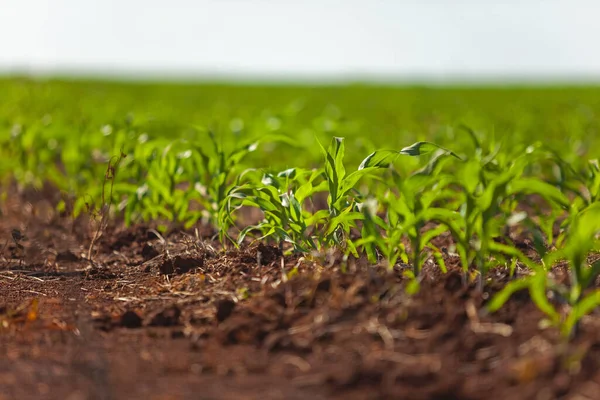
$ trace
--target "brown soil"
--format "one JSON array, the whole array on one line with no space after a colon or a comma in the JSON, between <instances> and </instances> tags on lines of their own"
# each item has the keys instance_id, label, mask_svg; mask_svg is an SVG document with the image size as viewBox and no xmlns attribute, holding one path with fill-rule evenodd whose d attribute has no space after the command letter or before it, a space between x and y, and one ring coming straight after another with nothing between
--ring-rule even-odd
<instances>
[{"instance_id":1,"label":"brown soil","mask_svg":"<svg viewBox=\"0 0 600 400\"><path fill-rule=\"evenodd\" d=\"M1 209L0 230L0 399L308 399L511 399L598 398L600 394L600 318L595 314L584 319L577 339L564 346L554 328L541 329L539 322L543 317L525 293L517 293L499 313L488 315L483 307L486 300L509 280L502 270L493 271L483 293L463 285L455 258L446 257L450 272L442 275L433 265L426 265L419 294L407 296L401 268L390 271L358 261L343 265L336 254L306 257L282 256L277 248L262 243L227 253L208 240L176 231L161 238L145 225L107 230L97 245L93 266L83 258L90 241L86 221L69 221L54 213L43 195L9 200Z\"/></svg>"}]
</instances>

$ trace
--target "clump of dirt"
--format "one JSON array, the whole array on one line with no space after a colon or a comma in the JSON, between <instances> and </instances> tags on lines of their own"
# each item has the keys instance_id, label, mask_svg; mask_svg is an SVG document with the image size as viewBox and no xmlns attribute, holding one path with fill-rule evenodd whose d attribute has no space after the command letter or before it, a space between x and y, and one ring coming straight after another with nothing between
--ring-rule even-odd
<instances>
[{"instance_id":1,"label":"clump of dirt","mask_svg":"<svg viewBox=\"0 0 600 400\"><path fill-rule=\"evenodd\" d=\"M119 325L120 326L131 329L143 327L142 326L143 319L134 311L129 310L122 314L120 318Z\"/></svg>"},{"instance_id":2,"label":"clump of dirt","mask_svg":"<svg viewBox=\"0 0 600 400\"><path fill-rule=\"evenodd\" d=\"M190 271L198 268L202 268L204 264L204 259L202 258L186 255L177 255L177 256L165 258L161 264L159 265L159 269L162 274L169 275L176 273L177 274L181 274L190 272Z\"/></svg>"},{"instance_id":3,"label":"clump of dirt","mask_svg":"<svg viewBox=\"0 0 600 400\"><path fill-rule=\"evenodd\" d=\"M230 316L234 310L237 303L229 299L225 299L223 300L217 301L216 306L216 318L218 322L222 322Z\"/></svg>"},{"instance_id":4,"label":"clump of dirt","mask_svg":"<svg viewBox=\"0 0 600 400\"><path fill-rule=\"evenodd\" d=\"M167 327L172 326L176 326L180 325L181 309L175 305L171 305L159 311L159 312L152 316L148 324L150 326L163 326Z\"/></svg>"}]
</instances>

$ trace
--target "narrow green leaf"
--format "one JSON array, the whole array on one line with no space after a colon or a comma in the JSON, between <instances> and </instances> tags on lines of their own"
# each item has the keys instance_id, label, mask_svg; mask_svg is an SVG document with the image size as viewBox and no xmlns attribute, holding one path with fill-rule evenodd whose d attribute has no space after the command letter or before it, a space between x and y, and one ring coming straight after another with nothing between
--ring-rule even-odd
<instances>
[{"instance_id":1,"label":"narrow green leaf","mask_svg":"<svg viewBox=\"0 0 600 400\"><path fill-rule=\"evenodd\" d=\"M359 170L371 167L374 168L386 168L390 166L395 160L399 156L399 152L395 150L377 150L366 157L361 163L358 169Z\"/></svg>"},{"instance_id":2,"label":"narrow green leaf","mask_svg":"<svg viewBox=\"0 0 600 400\"><path fill-rule=\"evenodd\" d=\"M462 160L462 158L452 151L448 149L433 143L424 141L420 141L413 144L400 150L400 154L404 155L415 156L425 155L440 149L446 152L456 158Z\"/></svg>"},{"instance_id":3,"label":"narrow green leaf","mask_svg":"<svg viewBox=\"0 0 600 400\"><path fill-rule=\"evenodd\" d=\"M535 178L522 178L512 180L509 184L507 194L521 193L528 194L538 194L549 200L558 204L565 208L569 207L571 203L567 197L557 188L545 182Z\"/></svg>"},{"instance_id":4,"label":"narrow green leaf","mask_svg":"<svg viewBox=\"0 0 600 400\"><path fill-rule=\"evenodd\" d=\"M562 331L563 335L566 336L570 335L575 325L581 318L595 310L600 304L600 290L596 290L586 296L572 307L564 323Z\"/></svg>"},{"instance_id":5,"label":"narrow green leaf","mask_svg":"<svg viewBox=\"0 0 600 400\"><path fill-rule=\"evenodd\" d=\"M487 310L492 313L500 309L510 298L513 294L519 291L523 290L528 289L531 284L532 277L528 277L516 280L509 283L499 292L495 294L487 305Z\"/></svg>"}]
</instances>

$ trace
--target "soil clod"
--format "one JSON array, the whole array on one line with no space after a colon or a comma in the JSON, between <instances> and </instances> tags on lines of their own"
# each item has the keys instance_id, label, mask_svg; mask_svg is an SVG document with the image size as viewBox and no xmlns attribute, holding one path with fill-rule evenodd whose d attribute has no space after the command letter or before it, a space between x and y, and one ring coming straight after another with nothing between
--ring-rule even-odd
<instances>
[{"instance_id":1,"label":"soil clod","mask_svg":"<svg viewBox=\"0 0 600 400\"><path fill-rule=\"evenodd\" d=\"M172 326L176 326L180 324L181 309L177 305L172 305L165 308L154 315L151 319L148 325L151 326L162 326L167 327Z\"/></svg>"},{"instance_id":2,"label":"soil clod","mask_svg":"<svg viewBox=\"0 0 600 400\"><path fill-rule=\"evenodd\" d=\"M235 308L236 304L235 302L229 299L225 299L217 302L216 306L217 310L216 313L216 318L218 322L222 322L230 316Z\"/></svg>"},{"instance_id":3,"label":"soil clod","mask_svg":"<svg viewBox=\"0 0 600 400\"><path fill-rule=\"evenodd\" d=\"M140 328L142 325L142 318L134 311L127 311L121 316L120 321L120 326L127 328L133 329L136 328Z\"/></svg>"}]
</instances>

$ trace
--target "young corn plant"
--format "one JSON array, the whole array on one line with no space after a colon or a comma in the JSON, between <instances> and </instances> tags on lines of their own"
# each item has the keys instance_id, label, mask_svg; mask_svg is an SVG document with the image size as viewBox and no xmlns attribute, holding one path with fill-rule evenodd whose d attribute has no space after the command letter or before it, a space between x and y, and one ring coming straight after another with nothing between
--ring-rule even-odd
<instances>
[{"instance_id":1,"label":"young corn plant","mask_svg":"<svg viewBox=\"0 0 600 400\"><path fill-rule=\"evenodd\" d=\"M577 216L588 208L592 207L600 201L600 166L597 159L589 160L584 170L577 171L571 166L566 163L558 154L552 153L556 162L558 173L557 184L566 192L574 195L574 197L569 203L569 212L560 225L561 231L556 239L556 246L560 248L563 244L569 227Z\"/></svg>"},{"instance_id":2,"label":"young corn plant","mask_svg":"<svg viewBox=\"0 0 600 400\"><path fill-rule=\"evenodd\" d=\"M248 206L260 208L266 219L258 225L248 227L241 232L238 241L243 240L250 231L262 231L261 238L274 237L281 243L286 240L294 245L294 250L304 252L333 246L345 248L351 229L357 227L357 221L365 217L358 210L360 195L355 188L360 178L379 167L366 167L347 174L343 161L345 150L343 138L334 137L327 149L321 146L325 161L325 168L310 173L309 179L300 184L296 181L307 173L300 173L295 169L286 170L276 175L266 174L258 185L249 183L237 186L228 193L227 215L239 207ZM318 210L313 213L304 208L304 204L311 199L314 194L321 191L327 191L327 210ZM233 226L233 220L223 223L228 227Z\"/></svg>"},{"instance_id":3,"label":"young corn plant","mask_svg":"<svg viewBox=\"0 0 600 400\"><path fill-rule=\"evenodd\" d=\"M261 234L257 240L273 238L281 247L284 242L292 243L294 252L306 252L319 249L321 245L316 234L319 227L323 225L328 215L328 210L318 210L313 213L305 207L315 193L325 190L325 182L321 180L322 170L306 171L293 168L274 174L266 173L258 184L248 184L238 186L228 194L232 198L241 200L238 207L248 206L260 209L264 216L264 220L258 224L246 227L238 234L237 245L241 244L249 233L257 231ZM229 220L229 226L234 221Z\"/></svg>"},{"instance_id":4,"label":"young corn plant","mask_svg":"<svg viewBox=\"0 0 600 400\"><path fill-rule=\"evenodd\" d=\"M565 339L573 338L577 333L580 319L600 306L600 289L593 287L595 282L600 275L600 259L590 260L590 254L600 251L600 242L597 237L600 232L600 203L595 203L572 218L572 222L567 233L564 247L552 253L547 254L543 261L544 266L533 266L533 274L528 277L511 282L491 300L487 309L492 312L497 311L510 297L513 293L525 289L529 290L532 299L540 310L545 313L550 324L558 328ZM568 285L556 283L548 274L546 270L560 260L565 260L569 266L571 279ZM557 302L549 301L548 293L552 293Z\"/></svg>"},{"instance_id":5,"label":"young corn plant","mask_svg":"<svg viewBox=\"0 0 600 400\"><path fill-rule=\"evenodd\" d=\"M195 220L202 218L204 223L218 227L219 213L227 197L227 193L234 185L235 177L241 173L239 165L248 155L256 150L261 142L269 139L269 137L251 140L238 144L231 151L226 151L218 141L214 133L209 130L208 135L210 147L199 143L194 144L193 161L195 169L193 175L194 194L193 199L202 205L203 210L195 214Z\"/></svg>"},{"instance_id":6,"label":"young corn plant","mask_svg":"<svg viewBox=\"0 0 600 400\"><path fill-rule=\"evenodd\" d=\"M442 217L440 222L445 223L452 231L465 275L466 280L472 265L477 272L478 288L483 289L483 279L490 267L498 265L498 259L523 259L524 255L510 244L503 243L508 235L509 225L513 225L518 218L524 218L515 211L516 203L515 198L534 194L540 196L548 202L559 206L564 209L569 206L569 201L559 189L541 180L524 176L524 169L532 163L532 157L525 152L509 160L505 159L501 162L495 162L478 157L467 161L459 168L451 185L458 188L457 194L461 195L459 212L461 219L452 218L450 221Z\"/></svg>"},{"instance_id":7,"label":"young corn plant","mask_svg":"<svg viewBox=\"0 0 600 400\"><path fill-rule=\"evenodd\" d=\"M357 240L348 242L347 254L352 252L355 257L358 257L358 250L362 250L366 255L369 262L376 265L379 261L379 255L383 256L386 264L389 269L393 268L400 258L405 263L409 263L409 256L402 241L404 234L404 229L398 229L398 225L388 223L384 219L377 215L378 207L377 199L370 198L361 204L361 210L364 216L361 232L361 237ZM405 289L408 294L415 294L420 288L420 283L418 277L413 269L412 271L404 271L403 276L408 279ZM441 259L440 267L445 271L445 265L443 259Z\"/></svg>"},{"instance_id":8,"label":"young corn plant","mask_svg":"<svg viewBox=\"0 0 600 400\"><path fill-rule=\"evenodd\" d=\"M265 134L235 143L230 149L226 149L218 140L213 131L207 131L210 146L199 142L194 143L192 155L194 166L194 171L192 175L193 189L194 194L191 198L202 206L203 210L195 215L195 220L202 218L204 223L217 227L221 231L226 225L227 216L222 214L227 211L227 203L230 193L240 186L244 176L252 169L244 167L243 161L253 153L262 144L284 143L298 147L290 138L282 134Z\"/></svg>"},{"instance_id":9,"label":"young corn plant","mask_svg":"<svg viewBox=\"0 0 600 400\"><path fill-rule=\"evenodd\" d=\"M362 224L360 238L354 241L348 241L347 254L352 253L355 257L359 257L358 250L364 252L369 262L373 264L378 264L380 253L384 258L389 269L394 267L399 259L406 263L408 258L404 244L402 242L402 231L384 220L383 218L378 215L379 207L379 203L376 198L368 198L360 205L360 209L364 217Z\"/></svg>"},{"instance_id":10,"label":"young corn plant","mask_svg":"<svg viewBox=\"0 0 600 400\"><path fill-rule=\"evenodd\" d=\"M360 193L354 188L361 178L379 167L363 167L347 175L343 160L345 153L344 137L333 137L327 149L319 142L325 161L324 175L327 183L328 193L327 201L329 214L327 222L327 227L321 239L324 244L335 246L345 247L351 229L357 227L356 222L364 217L358 210L357 196L360 200Z\"/></svg>"},{"instance_id":11,"label":"young corn plant","mask_svg":"<svg viewBox=\"0 0 600 400\"><path fill-rule=\"evenodd\" d=\"M413 276L418 278L424 262L421 254L426 249L431 249L441 268L445 270L445 265L439 249L433 245L432 240L447 230L446 222L438 217L443 216L447 220L451 219L452 211L439 207L435 207L435 203L452 198L454 194L447 187L448 178L442 171L444 164L452 158L461 159L455 153L432 143L418 142L399 151L389 150L379 150L368 156L362 163L360 168L387 168L400 155L416 156L435 153L427 165L404 179L396 172L392 170L392 182L388 185L399 192L399 195L388 189L382 199L387 211L386 221L373 214L369 207L365 208L365 223L363 227L363 238L356 244L364 248L371 261L374 257L376 247L386 256L389 266L392 268L398 258L406 255L402 239L407 237L411 245L411 262L413 266ZM426 232L423 229L428 222L439 222L436 227ZM381 236L375 226L382 228L385 232L385 236Z\"/></svg>"},{"instance_id":12,"label":"young corn plant","mask_svg":"<svg viewBox=\"0 0 600 400\"><path fill-rule=\"evenodd\" d=\"M219 228L221 223L222 215L228 192L234 187L239 184L239 180L244 174L242 161L251 153L256 150L261 142L278 139L267 134L262 139L248 140L237 144L230 150L224 149L213 132L208 131L206 141L180 139L172 142L164 139L149 140L139 144L133 152L133 161L127 166L130 173L127 180L122 180L115 185L116 195L127 200L122 203L126 224L130 224L137 215L145 220L161 218L168 221L183 222L185 227L190 227L200 221L204 224Z\"/></svg>"},{"instance_id":13,"label":"young corn plant","mask_svg":"<svg viewBox=\"0 0 600 400\"><path fill-rule=\"evenodd\" d=\"M552 183L556 186L560 188L563 193L570 193L574 195L574 203L581 209L600 200L600 167L598 159L593 159L582 165L573 165L569 162L557 151L550 149L546 149L547 159L551 162L552 168Z\"/></svg>"},{"instance_id":14,"label":"young corn plant","mask_svg":"<svg viewBox=\"0 0 600 400\"><path fill-rule=\"evenodd\" d=\"M434 207L434 202L443 196L444 186L440 181L444 178L440 175L434 175L428 176L414 175L398 183L400 195L396 196L389 192L384 200L387 210L387 217L394 236L406 237L410 243L410 261L413 267L413 273L415 277L419 276L425 260L422 254L427 249L432 251L440 266L445 273L445 266L439 249L433 245L432 240L449 229L444 223L439 223L440 215L450 219L455 212L442 208ZM429 230L424 229L428 223L438 224ZM435 184L441 184L437 188Z\"/></svg>"},{"instance_id":15,"label":"young corn plant","mask_svg":"<svg viewBox=\"0 0 600 400\"><path fill-rule=\"evenodd\" d=\"M162 140L155 140L140 145L133 153L133 160L123 170L129 169L129 176L125 179L121 178L115 185L115 196L119 199L124 199L121 203L121 208L123 212L126 225L130 225L138 216L145 220L159 220L189 222L191 193L189 189L189 172L192 166L191 159L192 152L188 143L184 140L169 142Z\"/></svg>"}]
</instances>

